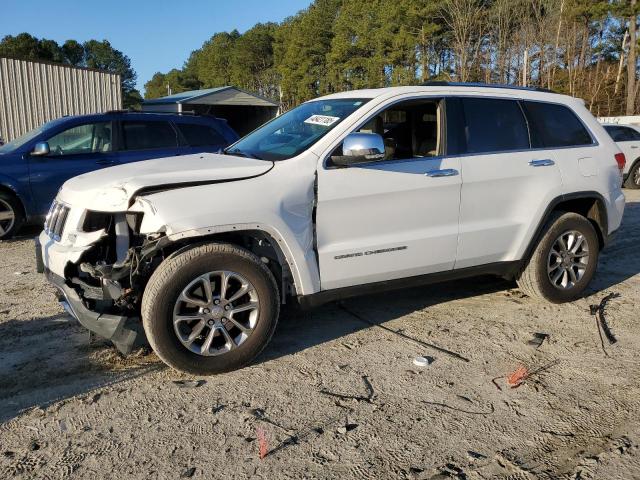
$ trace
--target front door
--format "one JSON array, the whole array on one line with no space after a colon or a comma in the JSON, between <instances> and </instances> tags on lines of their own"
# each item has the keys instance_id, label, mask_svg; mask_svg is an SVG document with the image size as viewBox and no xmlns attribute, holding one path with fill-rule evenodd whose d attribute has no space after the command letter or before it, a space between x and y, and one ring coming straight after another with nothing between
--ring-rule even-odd
<instances>
[{"instance_id":1,"label":"front door","mask_svg":"<svg viewBox=\"0 0 640 480\"><path fill-rule=\"evenodd\" d=\"M39 213L46 214L53 199L64 182L73 177L87 172L114 165L116 161L112 146L112 122L97 122L78 125L60 132L45 140L49 144L50 154L43 156L29 156L29 165L30 183L34 199Z\"/></svg>"},{"instance_id":2,"label":"front door","mask_svg":"<svg viewBox=\"0 0 640 480\"><path fill-rule=\"evenodd\" d=\"M318 200L316 216L317 246L322 291L331 289L450 270L454 265L457 243L461 181L459 158L446 158L441 140L444 136L441 123L443 103L436 99L415 99L396 104L378 113L357 131L381 134L385 138L386 152L384 160L342 168L332 167L330 158L318 171Z\"/></svg>"}]
</instances>

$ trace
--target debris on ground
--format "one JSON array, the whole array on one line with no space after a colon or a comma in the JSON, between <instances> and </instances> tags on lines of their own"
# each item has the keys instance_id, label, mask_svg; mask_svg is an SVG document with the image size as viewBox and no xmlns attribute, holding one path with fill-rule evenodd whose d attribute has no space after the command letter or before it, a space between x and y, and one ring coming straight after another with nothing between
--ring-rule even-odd
<instances>
[{"instance_id":1,"label":"debris on ground","mask_svg":"<svg viewBox=\"0 0 640 480\"><path fill-rule=\"evenodd\" d=\"M180 476L180 478L191 478L195 475L196 469L196 467L189 467L191 468L187 468Z\"/></svg>"},{"instance_id":2,"label":"debris on ground","mask_svg":"<svg viewBox=\"0 0 640 480\"><path fill-rule=\"evenodd\" d=\"M265 430L260 427L256 427L256 437L258 441L259 453L259 457L261 460L265 458L268 452L268 443Z\"/></svg>"},{"instance_id":3,"label":"debris on ground","mask_svg":"<svg viewBox=\"0 0 640 480\"><path fill-rule=\"evenodd\" d=\"M526 366L522 365L506 377L507 384L512 388L517 388L533 377L538 375L559 363L559 361L555 360L544 365L534 370L529 370ZM499 376L492 379L492 383L500 390L502 390L496 380L502 378Z\"/></svg>"},{"instance_id":4,"label":"debris on ground","mask_svg":"<svg viewBox=\"0 0 640 480\"><path fill-rule=\"evenodd\" d=\"M481 453L470 450L469 451L468 449L467 454L470 460L481 460L489 458L485 455L481 454Z\"/></svg>"},{"instance_id":5,"label":"debris on ground","mask_svg":"<svg viewBox=\"0 0 640 480\"><path fill-rule=\"evenodd\" d=\"M540 332L536 332L533 334L533 338L528 341L527 344L536 348L536 349L540 348L545 340L549 338L549 334Z\"/></svg>"},{"instance_id":6,"label":"debris on ground","mask_svg":"<svg viewBox=\"0 0 640 480\"><path fill-rule=\"evenodd\" d=\"M522 384L526 379L529 375L529 372L527 368L523 366L519 366L518 368L507 377L507 382L512 388L516 388Z\"/></svg>"},{"instance_id":7,"label":"debris on ground","mask_svg":"<svg viewBox=\"0 0 640 480\"><path fill-rule=\"evenodd\" d=\"M222 404L220 403L220 399L218 398L215 406L211 408L211 412L212 414L216 414L223 410L227 405L226 404Z\"/></svg>"},{"instance_id":8,"label":"debris on ground","mask_svg":"<svg viewBox=\"0 0 640 480\"><path fill-rule=\"evenodd\" d=\"M415 358L414 357L413 364L417 366L422 367L428 366L435 361L435 358L431 356L419 356Z\"/></svg>"},{"instance_id":9,"label":"debris on ground","mask_svg":"<svg viewBox=\"0 0 640 480\"><path fill-rule=\"evenodd\" d=\"M621 296L619 293L613 292L602 298L599 304L590 305L590 314L595 316L599 335L602 349L605 356L609 356L608 352L606 351L603 338L603 333L610 345L616 344L617 339L612 332L606 319L605 314L605 310L607 305L610 300L617 298Z\"/></svg>"},{"instance_id":10,"label":"debris on ground","mask_svg":"<svg viewBox=\"0 0 640 480\"><path fill-rule=\"evenodd\" d=\"M282 425L274 421L268 417L265 410L260 408L255 408L251 410L251 413L256 419L274 426L282 430L288 434L292 434L293 430L285 427Z\"/></svg>"},{"instance_id":11,"label":"debris on ground","mask_svg":"<svg viewBox=\"0 0 640 480\"><path fill-rule=\"evenodd\" d=\"M373 386L366 375L362 375L362 379L367 389L368 396L358 395L343 394L332 392L326 389L321 389L320 393L338 398L344 400L352 400L368 402L374 404L373 400L375 396L375 392Z\"/></svg>"},{"instance_id":12,"label":"debris on ground","mask_svg":"<svg viewBox=\"0 0 640 480\"><path fill-rule=\"evenodd\" d=\"M198 388L206 383L206 380L175 380L172 382L180 388L185 389L187 389Z\"/></svg>"},{"instance_id":13,"label":"debris on ground","mask_svg":"<svg viewBox=\"0 0 640 480\"><path fill-rule=\"evenodd\" d=\"M342 426L337 429L337 433L341 434L345 434L348 432L353 430L358 427L358 424L354 423L348 423L348 422L343 426Z\"/></svg>"},{"instance_id":14,"label":"debris on ground","mask_svg":"<svg viewBox=\"0 0 640 480\"><path fill-rule=\"evenodd\" d=\"M340 308L354 318L371 326L377 327L411 341L421 346L433 349L440 352L468 363L469 359L457 353L439 346L414 338L406 334L401 331L392 329L383 325L378 324L367 319L354 312L347 308L342 304L340 304Z\"/></svg>"}]
</instances>

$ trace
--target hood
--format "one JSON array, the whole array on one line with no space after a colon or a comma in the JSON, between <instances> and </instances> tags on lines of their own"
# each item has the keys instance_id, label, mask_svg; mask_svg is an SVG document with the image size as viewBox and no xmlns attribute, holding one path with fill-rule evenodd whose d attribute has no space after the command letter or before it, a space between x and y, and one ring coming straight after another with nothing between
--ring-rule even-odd
<instances>
[{"instance_id":1,"label":"hood","mask_svg":"<svg viewBox=\"0 0 640 480\"><path fill-rule=\"evenodd\" d=\"M81 205L87 209L99 211L124 211L128 209L131 200L136 194L212 183L225 182L249 178L261 175L273 168L274 162L220 154L201 153L191 155L175 156L125 164L95 171L72 178L63 185L58 195L59 200L72 206Z\"/></svg>"}]
</instances>

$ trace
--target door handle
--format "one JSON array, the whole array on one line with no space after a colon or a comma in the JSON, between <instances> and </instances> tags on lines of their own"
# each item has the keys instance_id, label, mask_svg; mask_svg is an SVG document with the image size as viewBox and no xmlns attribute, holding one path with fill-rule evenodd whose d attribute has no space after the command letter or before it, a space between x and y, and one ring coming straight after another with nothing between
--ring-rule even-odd
<instances>
[{"instance_id":1,"label":"door handle","mask_svg":"<svg viewBox=\"0 0 640 480\"><path fill-rule=\"evenodd\" d=\"M530 166L535 167L551 166L556 165L554 161L550 159L543 159L541 160L531 160L529 163Z\"/></svg>"},{"instance_id":2,"label":"door handle","mask_svg":"<svg viewBox=\"0 0 640 480\"><path fill-rule=\"evenodd\" d=\"M630 148L635 149L640 148L636 145L632 145L634 146L630 146Z\"/></svg>"},{"instance_id":3,"label":"door handle","mask_svg":"<svg viewBox=\"0 0 640 480\"><path fill-rule=\"evenodd\" d=\"M432 170L427 172L426 171L424 175L428 177L444 177L455 176L459 174L458 170L454 169L440 169L438 170Z\"/></svg>"}]
</instances>

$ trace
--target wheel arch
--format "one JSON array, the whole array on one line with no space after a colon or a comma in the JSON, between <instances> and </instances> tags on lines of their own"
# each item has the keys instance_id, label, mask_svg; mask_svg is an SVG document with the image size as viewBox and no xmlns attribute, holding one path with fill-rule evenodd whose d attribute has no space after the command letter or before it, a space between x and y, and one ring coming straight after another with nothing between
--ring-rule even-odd
<instances>
[{"instance_id":1,"label":"wheel arch","mask_svg":"<svg viewBox=\"0 0 640 480\"><path fill-rule=\"evenodd\" d=\"M282 239L265 229L255 228L232 228L222 231L213 231L213 229L201 229L196 231L170 236L173 241L166 250L170 252L167 259L203 244L210 243L228 243L248 250L260 257L274 275L280 288L282 304L286 301L287 297L295 297L302 289L300 283L295 274L295 264Z\"/></svg>"},{"instance_id":2,"label":"wheel arch","mask_svg":"<svg viewBox=\"0 0 640 480\"><path fill-rule=\"evenodd\" d=\"M630 163L629 169L627 170L627 174L625 174L624 178L625 182L627 181L633 170L640 162L640 157L639 157L634 160L634 161Z\"/></svg>"},{"instance_id":3,"label":"wheel arch","mask_svg":"<svg viewBox=\"0 0 640 480\"><path fill-rule=\"evenodd\" d=\"M541 219L527 247L523 260L528 260L531 256L536 246L544 234L544 228L553 213L560 211L571 212L582 215L590 221L596 231L601 249L605 246L608 240L608 217L605 199L600 193L593 191L586 191L562 195L557 197L551 201Z\"/></svg>"},{"instance_id":4,"label":"wheel arch","mask_svg":"<svg viewBox=\"0 0 640 480\"><path fill-rule=\"evenodd\" d=\"M17 202L22 212L20 212L26 221L27 216L27 212L24 204L18 193L11 187L5 184L0 184L0 193L4 193L12 196Z\"/></svg>"}]
</instances>

